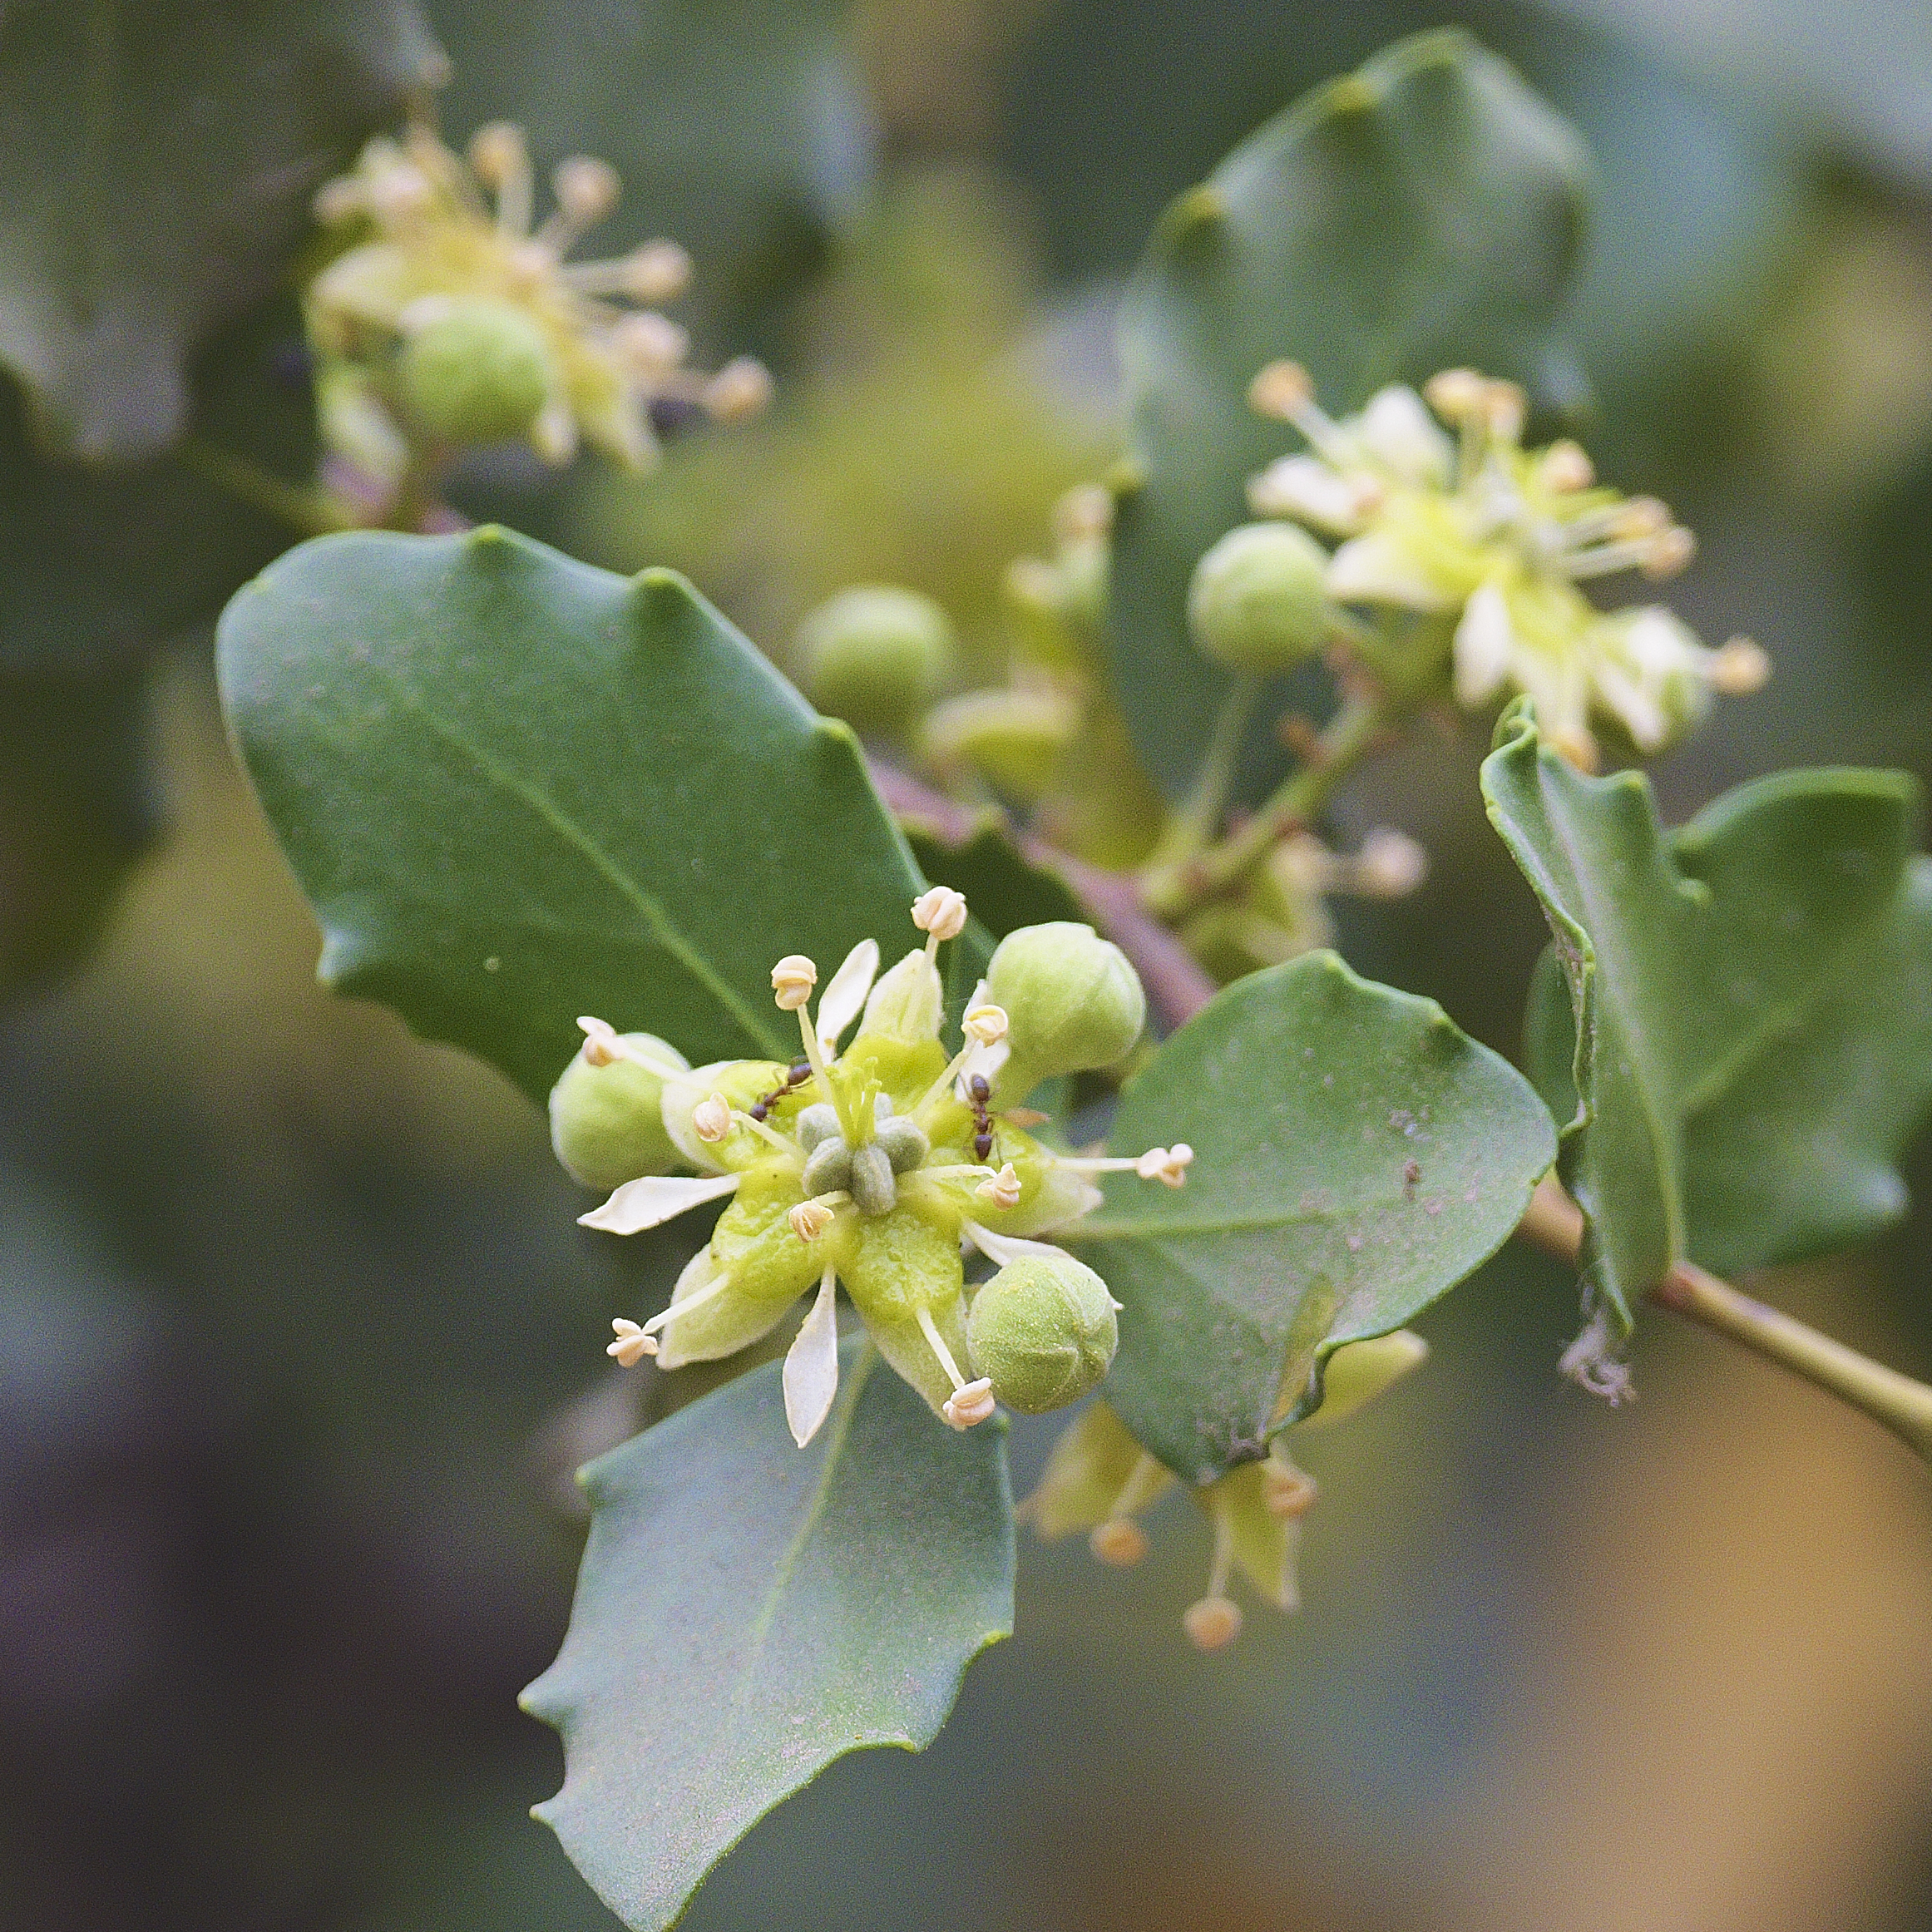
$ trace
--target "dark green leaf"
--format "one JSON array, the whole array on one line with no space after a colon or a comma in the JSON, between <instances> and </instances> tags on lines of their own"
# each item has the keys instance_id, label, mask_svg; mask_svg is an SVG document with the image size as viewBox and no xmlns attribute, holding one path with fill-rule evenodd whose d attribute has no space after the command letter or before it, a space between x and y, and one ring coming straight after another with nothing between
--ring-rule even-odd
<instances>
[{"instance_id":1,"label":"dark green leaf","mask_svg":"<svg viewBox=\"0 0 1932 1932\"><path fill-rule=\"evenodd\" d=\"M1317 951L1231 986L1169 1040L1125 1090L1109 1140L1120 1153L1187 1141L1197 1154L1181 1190L1109 1175L1104 1205L1075 1234L1124 1307L1108 1397L1140 1442L1188 1481L1204 1482L1262 1453L1272 1433L1319 1401L1321 1364L1340 1344L1394 1331L1475 1270L1511 1233L1556 1150L1550 1117L1528 1085L1505 1060L1460 1033L1435 1003L1358 979L1334 954Z\"/></svg>"},{"instance_id":2,"label":"dark green leaf","mask_svg":"<svg viewBox=\"0 0 1932 1932\"><path fill-rule=\"evenodd\" d=\"M1014 1539L1003 1431L997 1424L955 1435L856 1338L842 1350L842 1386L829 1420L808 1449L795 1449L784 1423L778 1364L744 1376L590 1465L582 1478L595 1510L570 1631L557 1663L525 1693L525 1707L563 1732L566 1761L564 1789L538 1811L597 1892L636 1932L670 1926L709 1870L762 1815L847 1752L884 1744L922 1749L944 1722L971 1659L1012 1628Z\"/></svg>"},{"instance_id":3,"label":"dark green leaf","mask_svg":"<svg viewBox=\"0 0 1932 1932\"><path fill-rule=\"evenodd\" d=\"M177 437L189 414L187 363L205 334L268 295L309 225L309 197L411 93L432 83L442 59L408 0L154 0L138 8L24 0L0 12L0 98L8 137L0 146L0 357L33 392L48 440L85 457L126 459L155 454Z\"/></svg>"},{"instance_id":4,"label":"dark green leaf","mask_svg":"<svg viewBox=\"0 0 1932 1932\"><path fill-rule=\"evenodd\" d=\"M31 989L69 967L97 936L123 877L154 836L156 817L147 761L148 698L145 666L35 679L0 671L0 1001Z\"/></svg>"},{"instance_id":5,"label":"dark green leaf","mask_svg":"<svg viewBox=\"0 0 1932 1932\"><path fill-rule=\"evenodd\" d=\"M1888 951L1916 944L1925 914L1900 903L1918 815L1915 786L1903 774L1841 769L1786 772L1729 793L1668 841L1647 779L1633 771L1601 779L1584 777L1539 742L1532 705L1520 699L1505 714L1481 776L1490 816L1544 904L1574 1020L1568 1035L1550 1003L1551 968L1540 972L1528 1040L1539 1088L1555 1103L1575 1094L1579 1106L1563 1136L1563 1178L1589 1218L1585 1269L1595 1307L1626 1334L1638 1299L1680 1258L1771 1259L1786 1235L1779 1221L1824 1227L1847 1213L1853 1174L1813 1175L1811 1202L1787 1201L1761 1223L1766 1197L1714 1199L1764 1152L1746 1117L1777 1089L1776 1131L1795 1134L1778 1159L1804 1165L1803 1146L1824 1124L1814 1111L1860 1104L1857 1079L1817 1060L1852 1021L1843 1003L1859 1002L1880 1027L1899 1018L1891 991L1870 991ZM1885 1118L1868 1122L1868 1151L1923 1104L1924 1064L1895 1071ZM1693 1132L1710 1242L1701 1244L1687 1213L1691 1139ZM1559 1061L1568 1040L1574 1055L1566 1088ZM1905 1051L1897 1038L1871 1050ZM1925 1025L1913 1010L1907 1038Z\"/></svg>"},{"instance_id":6,"label":"dark green leaf","mask_svg":"<svg viewBox=\"0 0 1932 1932\"><path fill-rule=\"evenodd\" d=\"M830 226L863 189L871 157L867 112L853 66L841 0L427 0L431 21L453 62L454 77L442 105L444 124L458 145L480 122L504 117L525 125L541 166L578 152L598 156L617 167L625 190L620 210L590 238L598 253L659 235L674 237L693 253L698 271L686 316L712 319L767 300L824 255Z\"/></svg>"},{"instance_id":7,"label":"dark green leaf","mask_svg":"<svg viewBox=\"0 0 1932 1932\"><path fill-rule=\"evenodd\" d=\"M263 802L325 931L321 976L341 991L386 1001L422 1033L471 1047L541 1098L575 1049L579 1013L660 1034L693 1060L796 1053L796 1025L772 1003L769 968L784 953L807 953L828 976L858 939L917 940L907 911L922 883L900 835L875 797L850 731L814 714L755 650L679 576L657 570L626 581L496 529L440 539L361 532L319 539L289 554L233 600L219 630L220 676L231 727Z\"/></svg>"},{"instance_id":8,"label":"dark green leaf","mask_svg":"<svg viewBox=\"0 0 1932 1932\"><path fill-rule=\"evenodd\" d=\"M1134 480L1119 502L1110 595L1116 679L1135 741L1156 777L1177 797L1191 783L1228 679L1191 646L1183 610L1194 563L1224 531L1245 520L1248 478L1293 444L1288 432L1253 414L1245 400L1249 381L1267 360L1287 356L1307 365L1331 409L1356 407L1378 386L1459 363L1536 379L1550 368L1545 336L1574 267L1582 228L1588 162L1573 131L1506 64L1455 31L1402 41L1267 123L1166 213L1131 286L1120 324L1120 346L1132 414Z\"/></svg>"}]
</instances>

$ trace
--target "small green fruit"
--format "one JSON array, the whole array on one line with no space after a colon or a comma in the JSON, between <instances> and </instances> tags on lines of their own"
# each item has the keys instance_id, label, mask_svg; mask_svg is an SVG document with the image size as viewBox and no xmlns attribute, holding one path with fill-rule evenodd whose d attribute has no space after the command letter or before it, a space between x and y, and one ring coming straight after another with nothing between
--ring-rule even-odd
<instances>
[{"instance_id":1,"label":"small green fruit","mask_svg":"<svg viewBox=\"0 0 1932 1932\"><path fill-rule=\"evenodd\" d=\"M1289 523L1264 522L1236 527L1219 540L1198 562L1190 586L1187 613L1193 640L1203 654L1233 670L1262 677L1282 673L1319 650L1329 635L1332 615L1325 589L1328 556L1308 533Z\"/></svg>"},{"instance_id":2,"label":"small green fruit","mask_svg":"<svg viewBox=\"0 0 1932 1932\"><path fill-rule=\"evenodd\" d=\"M397 364L403 408L412 422L429 436L450 443L473 446L526 435L554 386L554 364L548 343L534 319L510 303L490 299L463 299L412 334Z\"/></svg>"},{"instance_id":3,"label":"small green fruit","mask_svg":"<svg viewBox=\"0 0 1932 1932\"><path fill-rule=\"evenodd\" d=\"M975 1366L991 1380L997 1399L1022 1414L1038 1414L1070 1404L1095 1387L1108 1372L1119 1342L1115 1306L1101 1277L1070 1256L1025 1255L1009 1263L977 1291L967 1317L967 1341Z\"/></svg>"},{"instance_id":4,"label":"small green fruit","mask_svg":"<svg viewBox=\"0 0 1932 1932\"><path fill-rule=\"evenodd\" d=\"M1119 949L1084 923L1054 922L1016 929L1003 940L992 955L986 976L986 998L1006 1011L1011 1055L996 1083L1000 1095L1019 1099L1045 1079L1113 1065L1134 1047L1145 1021L1145 997L1137 973Z\"/></svg>"},{"instance_id":5,"label":"small green fruit","mask_svg":"<svg viewBox=\"0 0 1932 1932\"><path fill-rule=\"evenodd\" d=\"M862 733L898 734L924 709L950 674L953 660L952 630L946 614L934 601L914 591L889 586L859 586L841 591L806 615L796 639L807 694L822 711L842 718Z\"/></svg>"},{"instance_id":6,"label":"small green fruit","mask_svg":"<svg viewBox=\"0 0 1932 1932\"><path fill-rule=\"evenodd\" d=\"M942 766L966 764L1004 793L1023 803L1033 803L1055 785L1063 759L1081 729L1081 708L1064 694L1049 690L999 689L970 692L934 708L926 720L922 740L926 757Z\"/></svg>"},{"instance_id":7,"label":"small green fruit","mask_svg":"<svg viewBox=\"0 0 1932 1932\"><path fill-rule=\"evenodd\" d=\"M643 1175L664 1173L679 1162L680 1156L665 1128L662 1109L663 1080L649 1069L624 1058L595 1065L580 1051L551 1090L549 1106L553 1148L561 1164L576 1182L588 1188L610 1189ZM688 1064L665 1042L645 1032L623 1035L623 1040L679 1069Z\"/></svg>"}]
</instances>

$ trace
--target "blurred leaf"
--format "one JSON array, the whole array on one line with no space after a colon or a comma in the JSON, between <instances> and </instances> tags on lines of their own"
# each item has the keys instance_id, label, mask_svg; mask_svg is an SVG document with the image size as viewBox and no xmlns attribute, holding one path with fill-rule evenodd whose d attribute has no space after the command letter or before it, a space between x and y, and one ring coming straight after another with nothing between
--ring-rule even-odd
<instances>
[{"instance_id":1,"label":"blurred leaf","mask_svg":"<svg viewBox=\"0 0 1932 1932\"><path fill-rule=\"evenodd\" d=\"M1120 348L1132 415L1134 474L1120 493L1110 590L1115 672L1129 726L1155 777L1176 797L1189 785L1229 679L1191 646L1183 615L1188 582L1198 558L1228 527L1247 520L1246 481L1290 444L1287 432L1248 408L1248 382L1267 360L1287 356L1307 366L1327 407L1354 408L1381 385L1466 361L1495 373L1559 380L1546 336L1576 259L1584 220L1587 159L1572 130L1505 64L1458 32L1441 32L1402 41L1267 124L1166 212L1130 287L1120 322Z\"/></svg>"},{"instance_id":2,"label":"blurred leaf","mask_svg":"<svg viewBox=\"0 0 1932 1932\"><path fill-rule=\"evenodd\" d=\"M1932 862L1919 857L1905 868L1896 897L1873 918L1859 942L1863 957L1824 984L1793 1030L1765 1039L1719 1092L1684 1120L1682 1181L1687 1250L1692 1260L1726 1276L1841 1249L1869 1238L1904 1215L1909 1198L1896 1163L1932 1108ZM1529 1070L1560 1119L1575 1114L1574 1035L1569 992L1554 949L1540 959L1532 986L1526 1030ZM1695 843L1673 847L1682 870L1695 877L1699 854Z\"/></svg>"},{"instance_id":3,"label":"blurred leaf","mask_svg":"<svg viewBox=\"0 0 1932 1932\"><path fill-rule=\"evenodd\" d=\"M714 320L768 302L823 259L831 229L863 190L870 169L870 126L847 43L842 0L427 0L427 13L455 67L442 108L444 124L458 142L484 121L506 118L525 126L540 166L586 152L611 162L624 181L624 203L594 238L600 251L666 235L690 250L696 264L692 313Z\"/></svg>"},{"instance_id":4,"label":"blurred leaf","mask_svg":"<svg viewBox=\"0 0 1932 1932\"><path fill-rule=\"evenodd\" d=\"M963 893L975 917L996 940L1021 926L1058 921L1090 922L1078 901L1061 880L1028 862L1015 847L999 813L988 811L964 840L951 843L912 818L904 822L912 850L926 878Z\"/></svg>"},{"instance_id":5,"label":"blurred leaf","mask_svg":"<svg viewBox=\"0 0 1932 1932\"><path fill-rule=\"evenodd\" d=\"M338 991L386 1001L424 1035L469 1046L541 1099L576 1048L579 1013L665 1035L696 1061L747 1055L790 1057L798 1035L772 1001L768 970L783 953L808 953L828 974L859 938L911 934L907 908L922 884L844 726L818 719L738 633L672 572L620 579L494 528L442 539L359 532L316 540L280 560L230 605L218 634L225 704L250 775L326 934L320 976Z\"/></svg>"},{"instance_id":6,"label":"blurred leaf","mask_svg":"<svg viewBox=\"0 0 1932 1932\"><path fill-rule=\"evenodd\" d=\"M1125 1307L1107 1398L1144 1445L1189 1482L1203 1483L1262 1454L1272 1433L1319 1402L1321 1364L1341 1344L1394 1331L1475 1270L1511 1233L1556 1150L1550 1119L1526 1081L1499 1056L1462 1035L1435 1003L1358 979L1332 952L1314 952L1238 981L1173 1036L1126 1088L1109 1139L1123 1152L1187 1141L1196 1152L1184 1188L1171 1191L1127 1176L1109 1175L1104 1206L1062 1238L1104 1244L1092 1258Z\"/></svg>"},{"instance_id":7,"label":"blurred leaf","mask_svg":"<svg viewBox=\"0 0 1932 1932\"><path fill-rule=\"evenodd\" d=\"M1841 1112L1875 1100L1856 1063L1833 1065L1831 1046L1861 1020L1880 1030L1903 1020L1908 1030L1862 1049L1898 1059L1925 1026L1907 987L1881 985L1880 962L1917 938L1925 914L1900 898L1918 814L1916 787L1903 774L1845 769L1784 772L1732 791L1667 841L1648 781L1638 773L1586 778L1540 744L1531 704L1520 699L1505 714L1481 777L1490 817L1544 904L1578 1034L1567 1090L1559 1058L1565 1038L1549 1006L1549 969L1544 969L1528 1044L1539 1087L1555 1101L1573 1092L1579 1104L1562 1138L1562 1176L1587 1216L1586 1278L1594 1305L1627 1335L1638 1298L1680 1258L1721 1255L1733 1267L1770 1259L1794 1229L1841 1227L1870 1211L1858 1196L1890 1135L1924 1104L1927 1062L1892 1070L1886 1112L1854 1125ZM1796 1136L1746 1194L1715 1198L1764 1150L1750 1115L1768 1086L1778 1094L1775 1130ZM1832 1134L1813 1108L1840 1114L1838 1129L1865 1145L1859 1169L1807 1172L1802 1148ZM1686 1208L1693 1172L1708 1223L1702 1243ZM1801 1197L1781 1200L1781 1174L1802 1183Z\"/></svg>"},{"instance_id":8,"label":"blurred leaf","mask_svg":"<svg viewBox=\"0 0 1932 1932\"><path fill-rule=\"evenodd\" d=\"M186 363L207 329L255 304L274 287L309 224L309 197L411 93L432 85L442 63L414 7L403 0L158 0L137 9L29 0L0 12L0 101L9 136L0 152L0 357L31 388L49 442L92 459L151 457L179 436L190 413Z\"/></svg>"},{"instance_id":9,"label":"blurred leaf","mask_svg":"<svg viewBox=\"0 0 1932 1932\"><path fill-rule=\"evenodd\" d=\"M110 468L47 457L33 446L23 393L0 376L0 667L48 670L122 662L194 622L211 617L226 597L294 539L292 525L204 477L182 452ZM200 442L294 484L314 471L314 432L299 320L290 300L269 302L208 344L194 368L194 432Z\"/></svg>"},{"instance_id":10,"label":"blurred leaf","mask_svg":"<svg viewBox=\"0 0 1932 1932\"><path fill-rule=\"evenodd\" d=\"M0 1001L64 971L91 944L103 925L122 877L152 839L156 824L147 761L148 696L145 667L125 667L59 677L31 678L0 671Z\"/></svg>"},{"instance_id":11,"label":"blurred leaf","mask_svg":"<svg viewBox=\"0 0 1932 1932\"><path fill-rule=\"evenodd\" d=\"M1003 1430L996 1425L955 1435L855 1337L842 1350L842 1387L830 1419L809 1448L794 1449L783 1420L778 1364L767 1365L677 1414L584 1471L594 1514L570 1631L556 1663L525 1693L525 1707L562 1732L567 1762L563 1791L538 1810L595 1890L637 1932L670 1926L711 1866L770 1808L852 1749L891 1743L920 1750L938 1732L972 1658L1011 1628L1015 1548Z\"/></svg>"}]
</instances>

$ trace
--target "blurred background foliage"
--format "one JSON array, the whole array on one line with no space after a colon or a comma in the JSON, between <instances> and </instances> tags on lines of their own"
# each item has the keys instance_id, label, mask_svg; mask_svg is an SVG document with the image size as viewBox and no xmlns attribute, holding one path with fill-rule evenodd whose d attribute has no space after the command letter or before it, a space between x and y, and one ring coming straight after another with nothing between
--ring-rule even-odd
<instances>
[{"instance_id":1,"label":"blurred background foliage","mask_svg":"<svg viewBox=\"0 0 1932 1932\"><path fill-rule=\"evenodd\" d=\"M523 1808L555 1785L555 1741L513 1707L561 1632L578 1537L565 1473L660 1397L599 1373L609 1314L676 1257L581 1237L536 1114L492 1074L314 987L313 927L220 739L200 620L278 540L171 453L103 473L51 448L11 391L0 418L0 1924L9 1932L562 1932L613 1924ZM443 126L522 117L541 156L605 154L626 179L619 242L669 231L697 257L694 321L709 348L769 358L779 403L750 428L679 437L653 478L476 469L458 498L604 564L680 566L784 663L798 615L840 584L882 577L930 591L960 625L968 680L998 673L1006 562L1046 546L1052 498L1119 449L1112 311L1155 214L1262 117L1401 32L1457 18L1505 54L1585 132L1599 168L1598 215L1571 329L1593 394L1585 436L1608 479L1669 497L1703 541L1678 604L1708 635L1756 634L1778 672L1658 769L1673 817L1737 779L1789 762L1887 762L1932 775L1932 47L1922 7L1861 0L1826 15L1776 0L1694 12L1635 0L1444 7L1384 0L865 0L852 11L746 0L429 0L427 23L454 61ZM1574 1307L1557 1270L1512 1251L1430 1316L1430 1370L1310 1457L1324 1492L1304 1544L1304 1611L1203 1660L1178 1637L1206 1534L1177 1504L1143 1570L1098 1572L1079 1549L1026 1551L1018 1637L975 1668L956 1718L929 1755L850 1759L758 1828L699 1898L692 1927L1023 1925L1361 1929L1899 1929L1932 1920L1932 1502L1905 1455L1865 1422L1687 1332L1647 1331L1635 1411L1599 1411L1552 1373ZM1541 924L1477 803L1475 732L1375 769L1343 796L1341 833L1393 823L1429 845L1431 879L1409 900L1338 912L1348 956L1511 1050ZM197 433L304 473L287 293L223 285L191 356ZM1920 1375L1932 1366L1925 1207L1878 1252L1777 1281L1785 1303ZM14 77L44 2L0 16L0 69ZM409 91L393 70L352 132L330 116L341 157ZM1019 1428L1021 1482L1053 1431ZM11 170L47 153L10 123Z\"/></svg>"}]
</instances>

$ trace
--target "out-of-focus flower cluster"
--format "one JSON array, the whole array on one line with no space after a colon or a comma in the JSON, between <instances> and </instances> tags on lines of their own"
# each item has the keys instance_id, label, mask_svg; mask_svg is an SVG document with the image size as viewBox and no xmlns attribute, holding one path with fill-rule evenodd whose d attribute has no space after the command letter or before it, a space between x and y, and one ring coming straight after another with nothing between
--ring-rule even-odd
<instances>
[{"instance_id":1,"label":"out-of-focus flower cluster","mask_svg":"<svg viewBox=\"0 0 1932 1932\"><path fill-rule=\"evenodd\" d=\"M1526 405L1520 388L1464 368L1442 371L1416 392L1401 384L1382 388L1357 415L1334 420L1317 404L1307 373L1292 363L1271 363L1255 377L1249 399L1258 413L1294 425L1309 447L1279 459L1251 481L1250 505L1259 516L1291 519L1338 543L1327 565L1326 592L1335 602L1406 614L1447 634L1456 702L1474 709L1508 689L1531 694L1548 736L1585 768L1598 763L1593 719L1612 719L1642 753L1663 750L1702 718L1713 691L1737 694L1760 688L1770 669L1762 650L1744 638L1711 650L1668 609L1654 604L1603 611L1579 587L1584 581L1633 570L1658 581L1681 571L1695 551L1691 535L1656 498L1628 497L1598 484L1588 454L1569 439L1531 450L1521 447Z\"/></svg>"},{"instance_id":2,"label":"out-of-focus flower cluster","mask_svg":"<svg viewBox=\"0 0 1932 1932\"><path fill-rule=\"evenodd\" d=\"M763 365L742 358L708 376L686 367L687 332L659 309L684 290L692 264L672 240L650 240L618 259L568 261L578 240L616 207L620 183L608 164L584 156L563 161L551 175L555 209L538 223L532 165L521 130L499 121L477 131L466 163L425 126L368 143L353 171L325 184L316 198L317 218L348 244L310 282L304 298L325 442L368 479L392 486L418 457L512 437L526 440L546 463L564 464L585 442L635 472L649 468L658 453L650 405L669 398L729 421L761 409L771 388Z\"/></svg>"}]
</instances>

